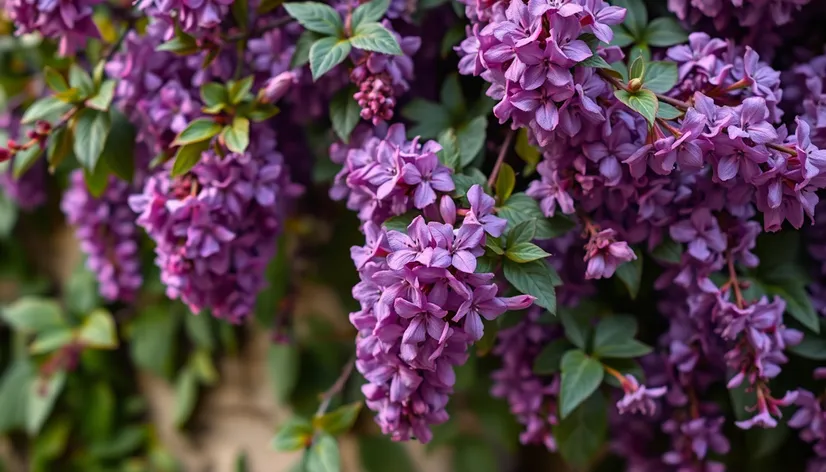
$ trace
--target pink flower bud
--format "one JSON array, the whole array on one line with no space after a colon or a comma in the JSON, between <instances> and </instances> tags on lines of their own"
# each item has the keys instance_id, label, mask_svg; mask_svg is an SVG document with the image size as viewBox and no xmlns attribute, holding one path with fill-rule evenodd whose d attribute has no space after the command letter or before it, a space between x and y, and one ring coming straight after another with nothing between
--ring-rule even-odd
<instances>
[{"instance_id":1,"label":"pink flower bud","mask_svg":"<svg viewBox=\"0 0 826 472\"><path fill-rule=\"evenodd\" d=\"M276 102L285 96L291 86L295 81L296 77L294 73L289 70L269 79L259 94L259 100L264 103L271 103Z\"/></svg>"}]
</instances>

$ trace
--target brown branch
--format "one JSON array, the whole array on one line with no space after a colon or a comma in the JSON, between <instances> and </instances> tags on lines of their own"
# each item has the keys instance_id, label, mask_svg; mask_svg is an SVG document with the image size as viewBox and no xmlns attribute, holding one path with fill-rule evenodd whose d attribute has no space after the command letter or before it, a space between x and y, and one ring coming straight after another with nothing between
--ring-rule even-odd
<instances>
[{"instance_id":1,"label":"brown branch","mask_svg":"<svg viewBox=\"0 0 826 472\"><path fill-rule=\"evenodd\" d=\"M514 130L510 130L507 135L498 155L497 160L495 164L491 174L488 180L488 186L493 187L500 169L511 143L515 133Z\"/></svg>"},{"instance_id":2,"label":"brown branch","mask_svg":"<svg viewBox=\"0 0 826 472\"><path fill-rule=\"evenodd\" d=\"M314 416L323 416L332 400L344 387L353 370L355 361L355 355L353 355L344 367L341 373L332 386L321 395L321 403Z\"/></svg>"}]
</instances>

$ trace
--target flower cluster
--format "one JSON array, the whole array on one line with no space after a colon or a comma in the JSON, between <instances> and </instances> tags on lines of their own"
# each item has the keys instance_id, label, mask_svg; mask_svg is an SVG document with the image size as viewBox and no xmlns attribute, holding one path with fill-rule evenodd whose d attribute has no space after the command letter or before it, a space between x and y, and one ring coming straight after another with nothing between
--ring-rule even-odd
<instances>
[{"instance_id":1,"label":"flower cluster","mask_svg":"<svg viewBox=\"0 0 826 472\"><path fill-rule=\"evenodd\" d=\"M790 22L793 14L810 1L808 0L710 0L700 2L685 0L668 0L668 8L681 19L694 23L702 19L710 19L717 30L724 30L729 27L738 25L744 27L754 29L762 29L767 24L782 25Z\"/></svg>"},{"instance_id":2,"label":"flower cluster","mask_svg":"<svg viewBox=\"0 0 826 472\"><path fill-rule=\"evenodd\" d=\"M362 280L353 290L353 295L361 303L361 310L350 315L351 322L358 330L356 366L369 383L363 387L368 407L377 412L376 422L395 440L406 440L414 437L426 443L432 436L429 426L447 420L446 405L455 381L454 367L466 362L468 346L483 336L483 319L493 320L506 311L526 308L534 301L531 296L500 297L492 273L475 273L478 257L484 250L485 231L493 234L478 221L482 215L468 213L461 224L457 225L457 210L452 200L445 195L439 205L441 221L426 221L422 216L417 216L404 232L388 231L369 221L364 224L366 246L351 248L351 254ZM477 207L491 208L494 200L483 193L479 185L471 189Z\"/></svg>"},{"instance_id":3,"label":"flower cluster","mask_svg":"<svg viewBox=\"0 0 826 472\"><path fill-rule=\"evenodd\" d=\"M76 49L85 45L86 39L99 37L99 32L92 18L93 8L101 0L70 0L52 1L30 0L6 0L3 5L9 17L15 24L17 34L38 33L50 38L56 38L59 42L58 48L61 55L68 55L74 53Z\"/></svg>"}]
</instances>

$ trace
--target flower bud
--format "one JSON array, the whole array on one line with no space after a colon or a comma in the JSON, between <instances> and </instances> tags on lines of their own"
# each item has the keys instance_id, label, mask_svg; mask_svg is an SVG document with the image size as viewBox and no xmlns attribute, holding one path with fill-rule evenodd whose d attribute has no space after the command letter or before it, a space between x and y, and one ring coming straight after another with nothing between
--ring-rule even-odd
<instances>
[{"instance_id":1,"label":"flower bud","mask_svg":"<svg viewBox=\"0 0 826 472\"><path fill-rule=\"evenodd\" d=\"M285 96L296 77L294 73L289 71L280 74L268 80L264 87L259 93L259 101L266 103L271 103L276 102Z\"/></svg>"},{"instance_id":2,"label":"flower bud","mask_svg":"<svg viewBox=\"0 0 826 472\"><path fill-rule=\"evenodd\" d=\"M641 89L642 85L642 81L638 78L634 78L629 81L628 86L629 90L633 92L635 92Z\"/></svg>"}]
</instances>

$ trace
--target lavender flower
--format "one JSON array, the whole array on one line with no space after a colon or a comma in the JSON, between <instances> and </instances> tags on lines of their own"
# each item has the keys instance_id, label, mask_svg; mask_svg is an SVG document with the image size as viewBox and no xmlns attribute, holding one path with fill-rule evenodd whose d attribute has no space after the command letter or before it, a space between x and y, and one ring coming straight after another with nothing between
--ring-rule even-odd
<instances>
[{"instance_id":1,"label":"lavender flower","mask_svg":"<svg viewBox=\"0 0 826 472\"><path fill-rule=\"evenodd\" d=\"M24 34L37 32L47 37L59 40L58 50L60 55L70 55L78 48L84 46L87 38L99 38L98 30L92 19L93 7L98 4L101 0L6 0L4 4L6 12L17 28L16 34Z\"/></svg>"}]
</instances>

